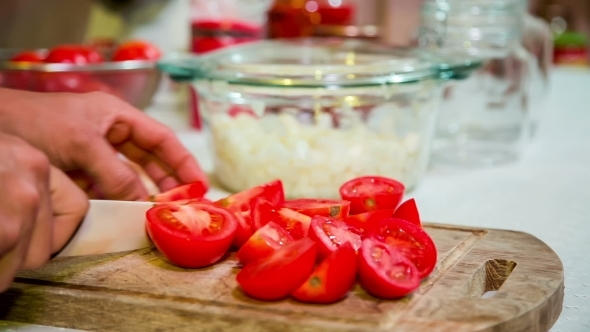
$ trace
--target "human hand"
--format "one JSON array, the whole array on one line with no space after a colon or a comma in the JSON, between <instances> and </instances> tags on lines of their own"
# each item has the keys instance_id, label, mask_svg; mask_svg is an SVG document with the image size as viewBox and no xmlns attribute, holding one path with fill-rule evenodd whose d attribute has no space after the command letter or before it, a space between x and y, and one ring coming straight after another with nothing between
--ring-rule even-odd
<instances>
[{"instance_id":1,"label":"human hand","mask_svg":"<svg viewBox=\"0 0 590 332\"><path fill-rule=\"evenodd\" d=\"M35 268L39 267L47 261L52 253L59 251L67 242L80 223L88 208L88 201L84 193L63 173L50 165L45 155L19 138L0 133L0 181L3 193L0 202L0 292L6 290L18 270Z\"/></svg>"},{"instance_id":2,"label":"human hand","mask_svg":"<svg viewBox=\"0 0 590 332\"><path fill-rule=\"evenodd\" d=\"M0 97L3 101L0 107L0 129L23 138L31 144L46 153L52 163L67 172L93 194L91 198L100 198L130 200L145 198L148 194L135 171L119 157L117 151L141 166L162 192L171 189L181 184L199 181L207 182L206 177L193 157L182 145L171 130L118 98L102 93L74 94L60 93L50 94L0 89Z\"/></svg>"}]
</instances>

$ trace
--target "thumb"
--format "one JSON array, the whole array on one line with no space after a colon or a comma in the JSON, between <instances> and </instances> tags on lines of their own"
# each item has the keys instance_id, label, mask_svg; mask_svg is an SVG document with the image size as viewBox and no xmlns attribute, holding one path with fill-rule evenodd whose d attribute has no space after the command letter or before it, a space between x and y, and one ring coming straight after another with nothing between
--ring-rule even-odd
<instances>
[{"instance_id":1,"label":"thumb","mask_svg":"<svg viewBox=\"0 0 590 332\"><path fill-rule=\"evenodd\" d=\"M53 243L52 252L56 252L61 249L65 245L79 225L88 210L89 204L87 196L71 179L58 169L52 166L50 172L50 186L51 200L53 211Z\"/></svg>"}]
</instances>

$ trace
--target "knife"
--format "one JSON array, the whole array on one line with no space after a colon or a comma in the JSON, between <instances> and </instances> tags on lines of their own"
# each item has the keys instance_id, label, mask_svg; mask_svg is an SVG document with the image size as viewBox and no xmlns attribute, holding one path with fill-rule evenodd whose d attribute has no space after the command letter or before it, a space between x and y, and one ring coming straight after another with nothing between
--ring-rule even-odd
<instances>
[{"instance_id":1,"label":"knife","mask_svg":"<svg viewBox=\"0 0 590 332\"><path fill-rule=\"evenodd\" d=\"M53 257L63 257L111 253L134 250L149 247L153 245L147 233L145 226L147 210L154 206L154 202L132 201L98 200L90 200L89 209L85 217L76 231L65 247ZM211 200L217 200L230 194L223 190L211 187L206 197Z\"/></svg>"},{"instance_id":2,"label":"knife","mask_svg":"<svg viewBox=\"0 0 590 332\"><path fill-rule=\"evenodd\" d=\"M73 236L66 245L55 257L62 257L88 255L111 253L139 249L152 246L145 227L147 210L154 206L153 202L103 200L90 200L88 212Z\"/></svg>"}]
</instances>

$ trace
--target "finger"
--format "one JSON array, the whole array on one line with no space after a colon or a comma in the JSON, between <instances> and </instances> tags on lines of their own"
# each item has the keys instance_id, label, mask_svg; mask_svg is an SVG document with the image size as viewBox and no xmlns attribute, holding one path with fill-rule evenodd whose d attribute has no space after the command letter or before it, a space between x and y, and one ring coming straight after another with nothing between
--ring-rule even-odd
<instances>
[{"instance_id":1,"label":"finger","mask_svg":"<svg viewBox=\"0 0 590 332\"><path fill-rule=\"evenodd\" d=\"M82 166L94 180L100 191L106 199L121 200L136 200L147 196L147 192L143 186L137 174L127 165L123 162L105 141L99 139L90 142L87 156L84 159Z\"/></svg>"},{"instance_id":2,"label":"finger","mask_svg":"<svg viewBox=\"0 0 590 332\"><path fill-rule=\"evenodd\" d=\"M180 185L180 182L176 178L172 169L165 164L154 155L137 147L134 143L129 141L117 146L118 150L128 158L142 167L142 168L161 190L164 191L171 189Z\"/></svg>"},{"instance_id":3,"label":"finger","mask_svg":"<svg viewBox=\"0 0 590 332\"><path fill-rule=\"evenodd\" d=\"M39 197L36 186L24 183L18 179L12 178L8 178L3 181L7 188L15 188L8 197L4 197L0 205L5 204L0 210L0 292L8 287L17 271L20 269L25 259L35 225L35 221L39 211L38 207Z\"/></svg>"},{"instance_id":4,"label":"finger","mask_svg":"<svg viewBox=\"0 0 590 332\"><path fill-rule=\"evenodd\" d=\"M51 167L50 180L51 199L53 210L53 235L51 253L55 253L63 248L77 228L88 210L89 204L87 197L83 191L69 178L57 168Z\"/></svg>"},{"instance_id":5,"label":"finger","mask_svg":"<svg viewBox=\"0 0 590 332\"><path fill-rule=\"evenodd\" d=\"M173 131L149 117L134 109L122 112L116 122L111 128L106 138L114 145L121 145L129 140L139 148L154 155L165 165L175 172L172 173L180 183L188 183L198 181L202 181L207 184L207 177L200 167L196 160L191 154L181 143L176 136Z\"/></svg>"},{"instance_id":6,"label":"finger","mask_svg":"<svg viewBox=\"0 0 590 332\"><path fill-rule=\"evenodd\" d=\"M45 178L38 183L39 201L39 207L29 244L24 261L21 267L23 269L34 269L39 267L46 263L50 258L52 246L53 231L52 222L53 224L52 209L49 188L49 174L46 174Z\"/></svg>"}]
</instances>

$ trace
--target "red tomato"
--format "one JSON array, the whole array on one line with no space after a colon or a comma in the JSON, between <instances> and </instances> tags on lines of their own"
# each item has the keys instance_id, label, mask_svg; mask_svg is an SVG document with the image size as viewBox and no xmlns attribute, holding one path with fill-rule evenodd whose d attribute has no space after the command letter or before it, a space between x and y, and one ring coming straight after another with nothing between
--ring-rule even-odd
<instances>
[{"instance_id":1,"label":"red tomato","mask_svg":"<svg viewBox=\"0 0 590 332\"><path fill-rule=\"evenodd\" d=\"M234 246L241 247L249 238L253 234L255 230L252 225L250 212L253 204L257 197L261 197L267 199L272 205L278 205L284 203L284 192L281 180L275 180L268 183L248 189L217 201L216 200L215 204L234 212L239 222L238 228L234 242Z\"/></svg>"},{"instance_id":2,"label":"red tomato","mask_svg":"<svg viewBox=\"0 0 590 332\"><path fill-rule=\"evenodd\" d=\"M316 258L316 247L314 242L310 238L305 238L294 242L273 252L270 256L256 260L245 266L237 275L236 280L246 295L259 300L272 301L281 299L286 297L303 283L313 271Z\"/></svg>"},{"instance_id":3,"label":"red tomato","mask_svg":"<svg viewBox=\"0 0 590 332\"><path fill-rule=\"evenodd\" d=\"M360 231L362 235L368 234L375 225L380 221L388 218L392 218L395 210L391 209L386 210L380 210L362 213L346 217L342 220L359 231Z\"/></svg>"},{"instance_id":4,"label":"red tomato","mask_svg":"<svg viewBox=\"0 0 590 332\"><path fill-rule=\"evenodd\" d=\"M45 59L45 62L52 63L67 63L81 65L99 63L103 61L102 56L95 50L90 47L82 45L60 45L51 49L49 53Z\"/></svg>"},{"instance_id":5,"label":"red tomato","mask_svg":"<svg viewBox=\"0 0 590 332\"><path fill-rule=\"evenodd\" d=\"M386 244L374 239L365 239L362 244L359 257L359 282L362 288L370 294L378 298L385 299L393 299L403 297L412 292L419 287L420 283L419 272L412 262Z\"/></svg>"},{"instance_id":6,"label":"red tomato","mask_svg":"<svg viewBox=\"0 0 590 332\"><path fill-rule=\"evenodd\" d=\"M355 251L359 249L362 243L361 236L358 231L353 228L349 225L342 221L322 216L316 216L312 218L309 234L309 237L318 243L318 255L321 260L329 256L340 247L347 243L351 244Z\"/></svg>"},{"instance_id":7,"label":"red tomato","mask_svg":"<svg viewBox=\"0 0 590 332\"><path fill-rule=\"evenodd\" d=\"M387 209L395 209L401 200L403 196L405 189L403 184L395 180L383 177L375 176L366 176L353 179L342 185L340 189L340 194L343 199L351 202L350 213L355 214L371 211Z\"/></svg>"},{"instance_id":8,"label":"red tomato","mask_svg":"<svg viewBox=\"0 0 590 332\"><path fill-rule=\"evenodd\" d=\"M350 202L342 200L312 199L297 199L295 200L289 200L284 202L283 206L291 209L308 216L313 217L317 215L339 219L341 219L348 216L350 208Z\"/></svg>"},{"instance_id":9,"label":"red tomato","mask_svg":"<svg viewBox=\"0 0 590 332\"><path fill-rule=\"evenodd\" d=\"M251 108L250 106L244 105L234 104L236 105L232 105L228 112L228 115L232 117L236 117L240 114L251 115L249 116L257 117Z\"/></svg>"},{"instance_id":10,"label":"red tomato","mask_svg":"<svg viewBox=\"0 0 590 332\"><path fill-rule=\"evenodd\" d=\"M262 258L268 256L278 249L294 242L294 239L290 236L288 232L274 222L270 222L265 225L256 231L240 249L237 254L237 258L242 265L245 265L256 259Z\"/></svg>"},{"instance_id":11,"label":"red tomato","mask_svg":"<svg viewBox=\"0 0 590 332\"><path fill-rule=\"evenodd\" d=\"M237 227L237 221L234 215L225 209L209 204L192 203L188 204L178 204L168 203L157 205L146 212L147 231L159 251L169 260L176 265L187 268L196 268L208 266L220 260L230 247Z\"/></svg>"},{"instance_id":12,"label":"red tomato","mask_svg":"<svg viewBox=\"0 0 590 332\"><path fill-rule=\"evenodd\" d=\"M208 189L206 185L202 181L199 181L188 184L182 185L167 191L155 195L151 195L147 200L154 202L169 202L183 200L187 200L197 198L202 198L206 194Z\"/></svg>"},{"instance_id":13,"label":"red tomato","mask_svg":"<svg viewBox=\"0 0 590 332\"><path fill-rule=\"evenodd\" d=\"M301 302L310 303L322 303L327 304L336 302L342 299L353 286L356 280L357 268L358 263L356 251L351 244L347 242L341 246L325 260L318 265L306 281L290 295L295 299Z\"/></svg>"},{"instance_id":14,"label":"red tomato","mask_svg":"<svg viewBox=\"0 0 590 332\"><path fill-rule=\"evenodd\" d=\"M44 58L38 53L34 51L25 51L17 54L11 58L10 59L11 62L19 62L36 63L43 62Z\"/></svg>"},{"instance_id":15,"label":"red tomato","mask_svg":"<svg viewBox=\"0 0 590 332\"><path fill-rule=\"evenodd\" d=\"M422 224L421 222L419 212L415 200L412 198L407 200L398 206L393 215L394 218L401 219L405 220L414 224L422 228Z\"/></svg>"},{"instance_id":16,"label":"red tomato","mask_svg":"<svg viewBox=\"0 0 590 332\"><path fill-rule=\"evenodd\" d=\"M405 220L390 218L379 222L368 237L374 238L391 246L395 251L399 252L411 261L418 269L420 278L424 278L430 274L436 265L437 257L437 251L434 243L429 235L420 227Z\"/></svg>"},{"instance_id":17,"label":"red tomato","mask_svg":"<svg viewBox=\"0 0 590 332\"><path fill-rule=\"evenodd\" d=\"M128 41L121 44L118 47L115 51L112 58L113 61L143 60L157 60L161 57L161 53L159 49L154 45L148 42L139 40L134 40L132 41Z\"/></svg>"},{"instance_id":18,"label":"red tomato","mask_svg":"<svg viewBox=\"0 0 590 332\"><path fill-rule=\"evenodd\" d=\"M307 236L311 222L311 218L310 217L285 207L277 207L269 202L259 198L253 205L252 216L252 220L254 228L259 228L271 221L275 222L286 230L293 238L297 240Z\"/></svg>"}]
</instances>

